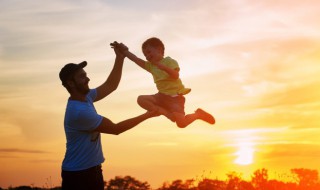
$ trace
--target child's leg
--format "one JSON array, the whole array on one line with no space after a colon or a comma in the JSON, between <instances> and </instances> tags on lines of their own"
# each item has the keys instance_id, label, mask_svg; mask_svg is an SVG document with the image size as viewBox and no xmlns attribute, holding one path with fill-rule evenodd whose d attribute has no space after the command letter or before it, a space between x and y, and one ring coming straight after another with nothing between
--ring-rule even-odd
<instances>
[{"instance_id":1,"label":"child's leg","mask_svg":"<svg viewBox=\"0 0 320 190\"><path fill-rule=\"evenodd\" d=\"M138 95L137 102L140 106L146 110L150 111L155 110L157 110L156 100L154 96L152 95L140 95L139 97Z\"/></svg>"},{"instance_id":2,"label":"child's leg","mask_svg":"<svg viewBox=\"0 0 320 190\"><path fill-rule=\"evenodd\" d=\"M198 119L200 119L214 125L215 121L214 117L210 114L199 108L199 109L196 110L195 113L185 115L181 113L175 112L174 113L176 119L176 123L178 127L183 128L184 128L193 122Z\"/></svg>"},{"instance_id":3,"label":"child's leg","mask_svg":"<svg viewBox=\"0 0 320 190\"><path fill-rule=\"evenodd\" d=\"M159 114L166 116L169 119L174 122L175 120L174 115L162 107L158 105L156 97L153 95L140 95L137 100L137 103L143 108L150 111L155 110L157 110Z\"/></svg>"},{"instance_id":4,"label":"child's leg","mask_svg":"<svg viewBox=\"0 0 320 190\"><path fill-rule=\"evenodd\" d=\"M197 114L192 114L184 115L183 113L175 112L173 113L176 119L176 123L179 128L184 128L190 124L197 119L198 119L196 115Z\"/></svg>"}]
</instances>

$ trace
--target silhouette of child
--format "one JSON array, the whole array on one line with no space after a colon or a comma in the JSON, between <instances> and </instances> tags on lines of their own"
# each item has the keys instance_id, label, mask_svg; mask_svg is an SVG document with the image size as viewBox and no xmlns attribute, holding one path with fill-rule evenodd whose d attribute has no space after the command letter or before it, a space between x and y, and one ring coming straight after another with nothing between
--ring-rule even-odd
<instances>
[{"instance_id":1,"label":"silhouette of child","mask_svg":"<svg viewBox=\"0 0 320 190\"><path fill-rule=\"evenodd\" d=\"M193 113L186 115L184 110L185 100L184 95L188 94L191 90L190 88L185 88L179 76L179 71L180 69L177 61L169 57L164 57L164 52L165 48L164 45L160 39L154 37L146 40L142 45L142 51L147 61L139 58L129 51L128 47L124 45L116 42L109 44L113 47L119 48L122 53L132 61L136 63L139 66L152 74L154 81L158 90L158 93L151 95L139 95L137 102L141 107L147 110L156 110L160 114L165 116L172 121L176 123L178 127L183 128L187 126L197 119L202 120L211 124L215 124L215 120L213 116L205 111L199 108Z\"/></svg>"}]
</instances>

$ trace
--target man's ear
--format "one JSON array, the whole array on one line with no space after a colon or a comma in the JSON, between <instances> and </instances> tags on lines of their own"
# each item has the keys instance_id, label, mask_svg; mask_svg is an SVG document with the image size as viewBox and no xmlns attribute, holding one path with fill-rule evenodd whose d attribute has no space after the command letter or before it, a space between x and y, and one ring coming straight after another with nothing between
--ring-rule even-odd
<instances>
[{"instance_id":1,"label":"man's ear","mask_svg":"<svg viewBox=\"0 0 320 190\"><path fill-rule=\"evenodd\" d=\"M74 81L70 80L67 80L67 85L71 88L73 88L75 86Z\"/></svg>"}]
</instances>

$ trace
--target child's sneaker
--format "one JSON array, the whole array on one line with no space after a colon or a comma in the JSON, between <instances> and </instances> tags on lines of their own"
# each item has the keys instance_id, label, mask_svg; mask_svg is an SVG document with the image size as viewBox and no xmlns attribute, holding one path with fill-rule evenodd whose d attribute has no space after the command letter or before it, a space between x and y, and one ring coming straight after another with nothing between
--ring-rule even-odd
<instances>
[{"instance_id":1,"label":"child's sneaker","mask_svg":"<svg viewBox=\"0 0 320 190\"><path fill-rule=\"evenodd\" d=\"M214 124L215 122L215 121L214 117L210 114L199 108L194 112L199 116L199 120L200 119L207 122L211 124Z\"/></svg>"}]
</instances>

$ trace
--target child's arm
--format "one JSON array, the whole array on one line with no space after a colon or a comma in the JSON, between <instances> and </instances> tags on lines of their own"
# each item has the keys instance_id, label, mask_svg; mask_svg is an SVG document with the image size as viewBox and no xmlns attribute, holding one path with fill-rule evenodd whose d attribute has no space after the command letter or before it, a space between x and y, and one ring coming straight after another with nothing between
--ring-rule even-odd
<instances>
[{"instance_id":1,"label":"child's arm","mask_svg":"<svg viewBox=\"0 0 320 190\"><path fill-rule=\"evenodd\" d=\"M146 61L138 57L132 53L128 50L126 50L122 52L123 54L124 55L132 61L134 62L139 66L144 69L146 69L145 67L145 63Z\"/></svg>"},{"instance_id":2,"label":"child's arm","mask_svg":"<svg viewBox=\"0 0 320 190\"><path fill-rule=\"evenodd\" d=\"M131 61L135 62L137 65L146 70L145 65L145 61L142 59L138 57L129 51L128 47L123 44L124 43L119 43L115 41L116 42L109 44L114 48L118 48L124 56L128 57Z\"/></svg>"},{"instance_id":3,"label":"child's arm","mask_svg":"<svg viewBox=\"0 0 320 190\"><path fill-rule=\"evenodd\" d=\"M160 63L159 61L157 64L156 62L157 67L162 70L169 74L171 78L176 79L180 78L179 77L179 68L175 69L173 69L165 65L161 64Z\"/></svg>"}]
</instances>

